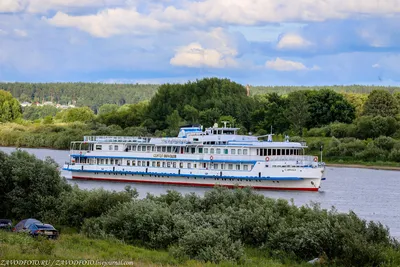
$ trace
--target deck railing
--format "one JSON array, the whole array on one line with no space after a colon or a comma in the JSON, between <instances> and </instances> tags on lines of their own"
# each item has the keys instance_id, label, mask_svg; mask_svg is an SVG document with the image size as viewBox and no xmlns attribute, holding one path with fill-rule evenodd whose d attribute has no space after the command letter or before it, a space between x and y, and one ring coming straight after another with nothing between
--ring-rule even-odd
<instances>
[{"instance_id":1,"label":"deck railing","mask_svg":"<svg viewBox=\"0 0 400 267\"><path fill-rule=\"evenodd\" d=\"M318 158L313 156L303 156L301 155L297 156L291 155L287 155L289 156L268 156L270 162L271 161L292 161L309 162L314 162L316 158L318 162Z\"/></svg>"},{"instance_id":2,"label":"deck railing","mask_svg":"<svg viewBox=\"0 0 400 267\"><path fill-rule=\"evenodd\" d=\"M130 142L135 143L146 143L150 142L151 138L147 137L143 137L123 136L84 136L84 142L117 142L126 143Z\"/></svg>"}]
</instances>

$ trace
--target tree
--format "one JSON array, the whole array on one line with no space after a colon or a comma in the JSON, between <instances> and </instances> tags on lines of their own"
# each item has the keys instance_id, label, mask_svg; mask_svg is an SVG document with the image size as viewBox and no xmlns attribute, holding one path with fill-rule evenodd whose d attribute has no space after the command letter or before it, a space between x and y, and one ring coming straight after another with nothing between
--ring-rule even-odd
<instances>
[{"instance_id":1,"label":"tree","mask_svg":"<svg viewBox=\"0 0 400 267\"><path fill-rule=\"evenodd\" d=\"M395 98L388 91L384 90L374 90L369 95L364 107L363 115L389 117L397 115L399 109L398 104Z\"/></svg>"},{"instance_id":2,"label":"tree","mask_svg":"<svg viewBox=\"0 0 400 267\"><path fill-rule=\"evenodd\" d=\"M100 115L110 113L116 112L118 110L119 106L115 104L105 104L101 106L100 107L98 111L98 115Z\"/></svg>"},{"instance_id":3,"label":"tree","mask_svg":"<svg viewBox=\"0 0 400 267\"><path fill-rule=\"evenodd\" d=\"M17 99L13 98L14 97L10 93L3 90L0 90L0 121L5 122L14 120L20 117L21 117L21 107Z\"/></svg>"},{"instance_id":4,"label":"tree","mask_svg":"<svg viewBox=\"0 0 400 267\"><path fill-rule=\"evenodd\" d=\"M329 89L323 89L318 91L307 91L307 95L309 106L310 118L307 124L309 128L319 127L325 125L335 122L351 123L355 117L355 108L341 95Z\"/></svg>"},{"instance_id":5,"label":"tree","mask_svg":"<svg viewBox=\"0 0 400 267\"><path fill-rule=\"evenodd\" d=\"M199 111L194 107L190 105L185 105L183 111L184 116L185 120L189 122L194 124L199 122Z\"/></svg>"},{"instance_id":6,"label":"tree","mask_svg":"<svg viewBox=\"0 0 400 267\"><path fill-rule=\"evenodd\" d=\"M179 114L177 110L174 110L171 114L167 116L166 121L166 122L168 125L169 130L175 131L178 132L181 125L183 121Z\"/></svg>"},{"instance_id":7,"label":"tree","mask_svg":"<svg viewBox=\"0 0 400 267\"><path fill-rule=\"evenodd\" d=\"M65 122L73 122L77 121L84 122L92 121L95 117L94 113L90 108L86 107L82 107L78 108L71 108L64 111L62 115L62 120Z\"/></svg>"},{"instance_id":8,"label":"tree","mask_svg":"<svg viewBox=\"0 0 400 267\"><path fill-rule=\"evenodd\" d=\"M287 108L285 112L286 117L290 123L292 128L295 133L299 135L302 133L302 129L306 126L306 124L310 117L309 106L305 92L301 91L290 92L287 99L288 103L287 104Z\"/></svg>"},{"instance_id":9,"label":"tree","mask_svg":"<svg viewBox=\"0 0 400 267\"><path fill-rule=\"evenodd\" d=\"M271 127L273 128L273 132L278 133L284 133L289 127L289 122L285 115L285 113L287 106L287 100L281 96L276 93L270 93L261 98L259 98L259 102L255 110L251 115L252 119L252 127L255 132L270 132Z\"/></svg>"}]
</instances>

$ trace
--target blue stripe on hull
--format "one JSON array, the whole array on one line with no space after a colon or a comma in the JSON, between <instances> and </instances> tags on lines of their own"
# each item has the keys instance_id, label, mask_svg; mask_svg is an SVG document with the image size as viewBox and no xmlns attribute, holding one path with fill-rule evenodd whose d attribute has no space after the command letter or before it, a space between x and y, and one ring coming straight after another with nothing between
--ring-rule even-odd
<instances>
[{"instance_id":1,"label":"blue stripe on hull","mask_svg":"<svg viewBox=\"0 0 400 267\"><path fill-rule=\"evenodd\" d=\"M188 174L161 173L149 172L144 172L122 171L116 171L100 170L102 171L96 170L76 170L65 168L63 170L74 172L78 172L99 173L107 173L124 174L145 175L164 176L181 177L185 178L187 177L196 178L200 178L217 179L215 178L224 179L228 179L251 180L263 180L286 181L295 181L302 180L305 178L295 177L274 177L266 176L267 177L250 176L246 177L230 176L206 175Z\"/></svg>"}]
</instances>

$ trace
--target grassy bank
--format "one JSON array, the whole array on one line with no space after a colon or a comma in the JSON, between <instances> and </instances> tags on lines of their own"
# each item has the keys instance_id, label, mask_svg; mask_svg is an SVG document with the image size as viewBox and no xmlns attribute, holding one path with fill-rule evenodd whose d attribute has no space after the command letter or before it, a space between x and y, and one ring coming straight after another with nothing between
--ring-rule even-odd
<instances>
[{"instance_id":1,"label":"grassy bank","mask_svg":"<svg viewBox=\"0 0 400 267\"><path fill-rule=\"evenodd\" d=\"M23 234L19 234L0 231L0 259L5 260L47 260L59 262L71 260L86 260L110 262L115 261L130 262L129 266L223 266L229 266L238 265L231 262L227 262L218 264L206 263L194 260L180 261L173 258L167 251L159 250L151 250L126 244L120 241L113 239L92 239L88 238L83 235L74 233L63 233L58 240L53 240L35 239ZM246 260L239 266L269 266L273 267L286 266L310 266L306 263L298 264L288 261L285 263L265 257L266 253L260 250L250 249L246 249ZM12 264L16 266L20 264Z\"/></svg>"}]
</instances>

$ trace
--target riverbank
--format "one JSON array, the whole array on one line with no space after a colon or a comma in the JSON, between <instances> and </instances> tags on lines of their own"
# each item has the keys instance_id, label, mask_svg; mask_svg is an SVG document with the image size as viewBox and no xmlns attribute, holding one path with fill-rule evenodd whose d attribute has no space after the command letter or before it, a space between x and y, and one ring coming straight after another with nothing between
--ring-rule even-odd
<instances>
[{"instance_id":1,"label":"riverbank","mask_svg":"<svg viewBox=\"0 0 400 267\"><path fill-rule=\"evenodd\" d=\"M361 164L357 164L347 163L343 164L335 163L330 163L326 164L327 167L344 168L357 168L366 169L381 170L400 171L400 167L396 166L387 166L371 165L367 165L370 164L374 164L372 163L365 163L365 165Z\"/></svg>"},{"instance_id":2,"label":"riverbank","mask_svg":"<svg viewBox=\"0 0 400 267\"><path fill-rule=\"evenodd\" d=\"M76 234L61 233L59 240L38 240L24 234L19 234L0 231L0 258L6 262L10 261L9 266L25 266L31 264L24 264L18 261L32 261L32 266L37 261L41 262L45 261L55 265L82 265L101 266L112 265L117 266L125 264L131 266L161 266L165 267L172 266L193 266L197 267L206 266L231 266L238 265L231 262L227 262L218 264L205 263L194 260L178 260L172 257L167 251L161 250L151 250L126 244L120 241L113 239L92 239L80 234ZM299 264L291 262L286 264L281 263L277 260L270 259L265 257L265 253L261 250L247 249L246 254L249 257L239 266L269 266L274 267L297 266L308 266L306 263Z\"/></svg>"}]
</instances>

